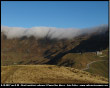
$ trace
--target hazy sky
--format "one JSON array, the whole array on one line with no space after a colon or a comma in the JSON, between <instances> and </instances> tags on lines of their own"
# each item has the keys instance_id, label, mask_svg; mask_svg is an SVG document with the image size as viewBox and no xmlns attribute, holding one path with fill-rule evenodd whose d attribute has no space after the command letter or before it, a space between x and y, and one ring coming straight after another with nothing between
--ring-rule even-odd
<instances>
[{"instance_id":1,"label":"hazy sky","mask_svg":"<svg viewBox=\"0 0 110 88\"><path fill-rule=\"evenodd\" d=\"M44 27L49 27L66 28L85 28L97 26L103 24L108 24L108 1L44 1L46 2L42 1L2 1L1 4L1 25L11 27L24 27L26 28L43 26Z\"/></svg>"}]
</instances>

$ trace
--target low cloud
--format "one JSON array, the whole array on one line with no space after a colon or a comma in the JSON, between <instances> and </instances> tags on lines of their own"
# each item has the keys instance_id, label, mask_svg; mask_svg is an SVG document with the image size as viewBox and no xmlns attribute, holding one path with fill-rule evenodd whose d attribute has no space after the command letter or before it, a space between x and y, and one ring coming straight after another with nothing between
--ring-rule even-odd
<instances>
[{"instance_id":1,"label":"low cloud","mask_svg":"<svg viewBox=\"0 0 110 88\"><path fill-rule=\"evenodd\" d=\"M36 38L42 38L48 35L51 39L55 38L60 39L65 39L63 38L70 39L83 34L98 33L104 33L108 28L108 26L106 25L101 25L103 26L93 27L95 28L82 29L68 28L62 28L48 27L36 27L28 28L14 27L1 26L1 32L6 35L8 39L16 38L20 38L24 36L28 37L33 36Z\"/></svg>"}]
</instances>

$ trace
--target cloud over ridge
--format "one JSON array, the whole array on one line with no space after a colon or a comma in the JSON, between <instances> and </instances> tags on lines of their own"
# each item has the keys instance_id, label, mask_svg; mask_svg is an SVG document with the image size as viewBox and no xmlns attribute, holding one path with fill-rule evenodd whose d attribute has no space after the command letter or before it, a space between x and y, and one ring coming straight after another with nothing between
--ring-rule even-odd
<instances>
[{"instance_id":1,"label":"cloud over ridge","mask_svg":"<svg viewBox=\"0 0 110 88\"><path fill-rule=\"evenodd\" d=\"M108 28L108 26L106 25L101 25L103 26L93 27L95 28L83 29L69 28L63 28L49 27L37 27L27 28L17 27L13 27L1 26L1 32L6 35L8 39L16 38L20 38L24 36L28 37L33 36L36 38L42 38L48 35L51 39L57 38L58 39L65 39L63 38L69 39L73 38L82 34L89 33L87 34L96 32L101 33L105 32Z\"/></svg>"}]
</instances>

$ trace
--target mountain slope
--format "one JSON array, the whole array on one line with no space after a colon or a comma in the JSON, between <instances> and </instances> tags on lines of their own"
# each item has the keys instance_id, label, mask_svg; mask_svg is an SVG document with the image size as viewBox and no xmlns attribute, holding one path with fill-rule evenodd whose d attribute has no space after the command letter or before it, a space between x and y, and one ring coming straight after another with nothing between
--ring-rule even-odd
<instances>
[{"instance_id":1,"label":"mountain slope","mask_svg":"<svg viewBox=\"0 0 110 88\"><path fill-rule=\"evenodd\" d=\"M42 84L46 84L49 83L49 84L53 83L58 84L63 83L61 84L73 83L71 84L77 83L75 84L79 83L82 84L82 83L86 84L90 83L91 84L97 83L102 84L108 84L108 79L107 79L103 77L91 74L87 72L82 71L77 69L66 67L60 67L52 65L18 65L14 66L2 66L1 69L1 83L22 83L33 84L31 83L40 84L38 83Z\"/></svg>"},{"instance_id":2,"label":"mountain slope","mask_svg":"<svg viewBox=\"0 0 110 88\"><path fill-rule=\"evenodd\" d=\"M12 39L7 39L6 36L2 35L4 34L2 32L1 41L1 51L3 54L8 52L12 52L14 55L14 53L21 54L21 53L26 54L29 59L32 59L29 57L39 58L39 57L43 58L48 59L47 62L47 63L51 64L55 64L59 62L56 62L65 55L69 53L79 53L90 52L94 52L102 50L106 50L104 49L108 48L108 32L103 33L105 34L92 34L88 36L86 35L77 37L70 40L65 39L61 40L49 40L44 38L42 39L36 39L33 37L28 37L30 38L25 37ZM19 58L22 58L22 61L25 57L26 56L23 56ZM8 53L7 56L8 58Z\"/></svg>"},{"instance_id":3,"label":"mountain slope","mask_svg":"<svg viewBox=\"0 0 110 88\"><path fill-rule=\"evenodd\" d=\"M2 32L1 35L1 63L3 66L14 65L35 65L40 64L55 65L62 66L73 67L81 70L82 69L86 68L86 67L88 63L102 59L107 61L108 63L108 35L108 30L105 31L100 33L94 33L81 35L76 37L72 39L63 39L59 40L55 39L51 39L47 37L42 38L38 39L32 36L28 38L28 37L25 36L20 38L8 39L7 38ZM95 67L97 71L104 73L99 75L107 77L109 76L104 74L105 70L101 70L99 69L100 65L106 67L108 70L108 66L103 63L101 64L100 64ZM103 58L98 56L96 53L97 51L101 51L102 53ZM87 71L90 72L96 74L98 73L94 71ZM104 50L106 50L106 54L105 52ZM105 71L107 72L107 70ZM107 74L109 73L105 73ZM93 68L94 70L94 67Z\"/></svg>"}]
</instances>

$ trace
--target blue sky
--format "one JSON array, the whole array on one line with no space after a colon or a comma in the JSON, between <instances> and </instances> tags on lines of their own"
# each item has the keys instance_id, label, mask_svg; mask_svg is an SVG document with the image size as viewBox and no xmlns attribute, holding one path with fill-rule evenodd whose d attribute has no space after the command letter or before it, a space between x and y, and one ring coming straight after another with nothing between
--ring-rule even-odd
<instances>
[{"instance_id":1,"label":"blue sky","mask_svg":"<svg viewBox=\"0 0 110 88\"><path fill-rule=\"evenodd\" d=\"M44 26L49 27L66 28L86 28L91 27L98 26L102 24L108 24L108 1L2 1L1 4L1 25L5 26L14 27L23 27L28 28L33 27Z\"/></svg>"}]
</instances>

